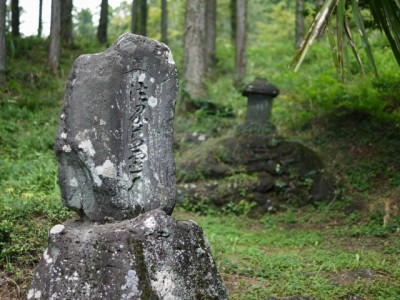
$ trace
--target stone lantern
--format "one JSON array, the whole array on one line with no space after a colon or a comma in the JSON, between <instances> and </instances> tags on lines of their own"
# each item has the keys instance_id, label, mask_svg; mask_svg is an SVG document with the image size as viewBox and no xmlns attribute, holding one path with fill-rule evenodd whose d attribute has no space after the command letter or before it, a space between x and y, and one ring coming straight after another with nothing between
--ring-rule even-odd
<instances>
[{"instance_id":1,"label":"stone lantern","mask_svg":"<svg viewBox=\"0 0 400 300\"><path fill-rule=\"evenodd\" d=\"M273 85L263 78L257 78L245 87L242 93L242 95L248 98L248 102L247 113L245 123L241 128L249 130L250 129L254 129L258 131L264 129L268 131L275 129L275 127L270 121L273 99L279 95L279 89Z\"/></svg>"}]
</instances>

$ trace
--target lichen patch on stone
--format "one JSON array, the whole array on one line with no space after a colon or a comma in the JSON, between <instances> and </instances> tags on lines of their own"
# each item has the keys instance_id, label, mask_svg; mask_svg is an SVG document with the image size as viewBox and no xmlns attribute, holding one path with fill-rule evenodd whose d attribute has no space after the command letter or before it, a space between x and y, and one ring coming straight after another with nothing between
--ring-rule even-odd
<instances>
[{"instance_id":1,"label":"lichen patch on stone","mask_svg":"<svg viewBox=\"0 0 400 300\"><path fill-rule=\"evenodd\" d=\"M155 274L155 280L151 280L151 284L154 290L157 291L159 298L165 300L177 300L180 299L173 295L173 293L175 289L175 285L173 279L172 274L166 270L161 270Z\"/></svg>"},{"instance_id":2,"label":"lichen patch on stone","mask_svg":"<svg viewBox=\"0 0 400 300\"><path fill-rule=\"evenodd\" d=\"M117 178L117 171L115 166L110 160L106 160L103 164L104 165L98 166L96 167L96 171L98 175L102 175L103 177L114 178L114 179Z\"/></svg>"},{"instance_id":3,"label":"lichen patch on stone","mask_svg":"<svg viewBox=\"0 0 400 300\"><path fill-rule=\"evenodd\" d=\"M69 184L71 187L78 187L78 182L76 178L74 177L70 179Z\"/></svg>"},{"instance_id":4,"label":"lichen patch on stone","mask_svg":"<svg viewBox=\"0 0 400 300\"><path fill-rule=\"evenodd\" d=\"M45 260L47 264L51 264L53 261L53 260L48 254L48 249L46 249L43 255L43 257Z\"/></svg>"},{"instance_id":5,"label":"lichen patch on stone","mask_svg":"<svg viewBox=\"0 0 400 300\"><path fill-rule=\"evenodd\" d=\"M148 102L149 106L150 106L154 108L156 106L157 106L158 101L157 98L156 98L152 96L150 96Z\"/></svg>"},{"instance_id":6,"label":"lichen patch on stone","mask_svg":"<svg viewBox=\"0 0 400 300\"><path fill-rule=\"evenodd\" d=\"M136 299L138 298L136 297L140 297L141 293L138 288L139 283L139 279L135 271L130 269L125 277L126 282L122 287L121 285L121 290L125 292L125 293L121 295L121 300Z\"/></svg>"},{"instance_id":7,"label":"lichen patch on stone","mask_svg":"<svg viewBox=\"0 0 400 300\"><path fill-rule=\"evenodd\" d=\"M92 157L96 154L94 153L96 153L90 140L83 140L85 141L81 141L79 145L77 146L81 149L87 154Z\"/></svg>"},{"instance_id":8,"label":"lichen patch on stone","mask_svg":"<svg viewBox=\"0 0 400 300\"><path fill-rule=\"evenodd\" d=\"M154 217L152 216L148 218L144 221L144 225L149 229L152 231L156 228L157 224L157 223Z\"/></svg>"},{"instance_id":9,"label":"lichen patch on stone","mask_svg":"<svg viewBox=\"0 0 400 300\"><path fill-rule=\"evenodd\" d=\"M67 153L70 153L72 150L70 146L71 145L64 145L62 148L63 151Z\"/></svg>"},{"instance_id":10,"label":"lichen patch on stone","mask_svg":"<svg viewBox=\"0 0 400 300\"><path fill-rule=\"evenodd\" d=\"M144 82L144 81L146 77L146 75L147 74L143 73L139 75L138 82Z\"/></svg>"},{"instance_id":11,"label":"lichen patch on stone","mask_svg":"<svg viewBox=\"0 0 400 300\"><path fill-rule=\"evenodd\" d=\"M167 50L168 62L170 64L175 65L175 62L173 58L172 54L170 50Z\"/></svg>"},{"instance_id":12,"label":"lichen patch on stone","mask_svg":"<svg viewBox=\"0 0 400 300\"><path fill-rule=\"evenodd\" d=\"M50 234L53 235L59 234L64 231L65 227L65 226L61 224L56 224L58 225L53 226L50 231Z\"/></svg>"}]
</instances>

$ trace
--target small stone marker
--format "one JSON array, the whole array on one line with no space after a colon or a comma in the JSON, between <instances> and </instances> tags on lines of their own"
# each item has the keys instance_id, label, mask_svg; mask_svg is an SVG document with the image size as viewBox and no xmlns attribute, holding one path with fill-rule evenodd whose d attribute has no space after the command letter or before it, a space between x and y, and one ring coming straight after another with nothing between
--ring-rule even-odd
<instances>
[{"instance_id":1,"label":"small stone marker","mask_svg":"<svg viewBox=\"0 0 400 300\"><path fill-rule=\"evenodd\" d=\"M279 89L273 85L263 78L257 78L252 82L245 87L241 95L248 97L248 104L245 125L252 127L261 127L271 125L270 120L273 99L279 95Z\"/></svg>"},{"instance_id":2,"label":"small stone marker","mask_svg":"<svg viewBox=\"0 0 400 300\"><path fill-rule=\"evenodd\" d=\"M75 62L67 84L62 114L60 120L56 146L56 151L59 162L59 176L63 202L69 207L85 215L92 221L100 221L107 219L123 220L160 207L169 215L175 206L176 190L175 168L173 154L173 120L178 81L177 70L170 50L162 43L132 34L125 34L105 52L93 55L82 55Z\"/></svg>"}]
</instances>

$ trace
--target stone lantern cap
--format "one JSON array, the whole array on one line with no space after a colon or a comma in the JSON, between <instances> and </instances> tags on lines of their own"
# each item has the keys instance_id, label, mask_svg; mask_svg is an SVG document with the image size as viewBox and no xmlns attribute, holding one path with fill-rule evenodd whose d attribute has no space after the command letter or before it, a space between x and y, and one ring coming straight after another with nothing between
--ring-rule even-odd
<instances>
[{"instance_id":1,"label":"stone lantern cap","mask_svg":"<svg viewBox=\"0 0 400 300\"><path fill-rule=\"evenodd\" d=\"M256 78L256 79L247 85L244 89L242 93L242 95L247 97L248 96L252 94L257 94L269 96L273 98L277 97L279 94L279 89L275 86L267 81L266 79L262 78Z\"/></svg>"}]
</instances>

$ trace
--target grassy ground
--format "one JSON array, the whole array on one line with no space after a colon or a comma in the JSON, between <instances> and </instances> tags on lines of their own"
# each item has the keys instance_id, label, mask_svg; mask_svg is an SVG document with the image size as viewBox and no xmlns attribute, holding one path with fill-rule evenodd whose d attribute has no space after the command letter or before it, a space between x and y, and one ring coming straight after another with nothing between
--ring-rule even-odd
<instances>
[{"instance_id":1,"label":"grassy ground","mask_svg":"<svg viewBox=\"0 0 400 300\"><path fill-rule=\"evenodd\" d=\"M381 219L366 223L356 214L338 213L335 206L316 208L307 208L297 211L264 216L261 220L254 220L244 217L213 215L203 217L180 211L176 212L175 217L184 219L192 218L203 228L212 246L213 253L229 291L232 299L265 299L272 296L279 297L298 295L308 296L314 299L341 299L346 296L357 295L366 299L398 299L400 292L400 265L398 258L400 251L399 233L383 233L381 229ZM381 232L378 237L375 231Z\"/></svg>"},{"instance_id":2,"label":"grassy ground","mask_svg":"<svg viewBox=\"0 0 400 300\"><path fill-rule=\"evenodd\" d=\"M392 58L386 61L387 52L383 47L377 58L383 76L376 80L356 78L346 84L341 84L327 67L328 62L305 66L306 72L297 75L282 70L282 61L274 63L271 58L250 64L249 69L254 74L270 77L283 91L274 109L274 121L283 135L290 139L299 140L320 153L326 163L342 177L342 196L331 203L294 210L289 207L275 215L267 215L259 220L216 211L208 207L202 217L178 208L174 215L180 219L192 218L202 226L212 246L213 253L231 295L232 299L265 299L270 296L283 297L300 294L318 299L342 299L346 296L357 295L366 299L400 299L399 234L400 220L395 217L389 227L382 228L382 199L400 184L400 165L399 102L397 93L400 73ZM46 72L46 43L26 40L15 44L15 52L10 64L8 87L0 92L0 299L23 299L35 268L46 246L47 231L54 225L75 215L61 206L57 178L57 165L53 151L57 121L59 116L65 80L73 59L79 50L64 52L60 74L57 78ZM201 110L188 118L177 116L177 134L195 131L217 136L243 120L245 101L231 86L231 79L228 75L231 70L220 61L220 75L216 74L215 84L209 86L210 100L233 109L236 118L224 118L220 115L210 116ZM250 57L262 57L259 48L249 48ZM276 43L270 54L281 52L285 44ZM317 48L315 56L324 55L324 50ZM218 52L228 51L221 42ZM266 29L259 23L260 30ZM35 53L34 57L25 54Z\"/></svg>"}]
</instances>

